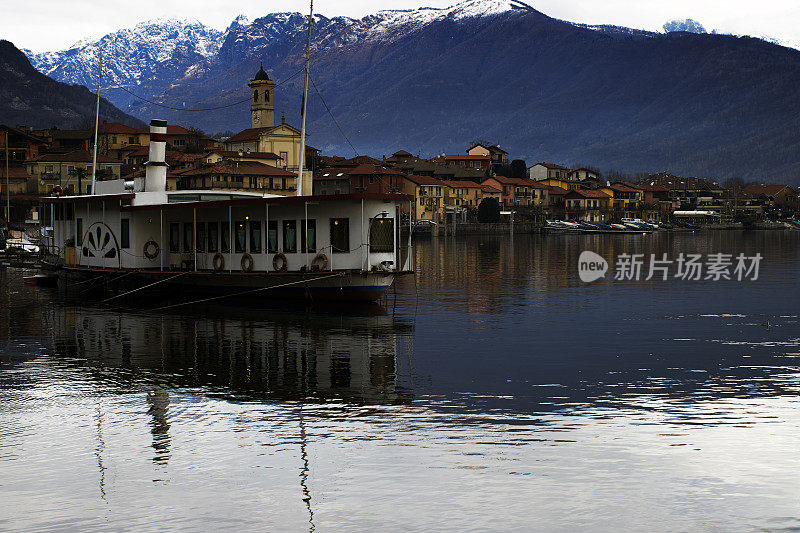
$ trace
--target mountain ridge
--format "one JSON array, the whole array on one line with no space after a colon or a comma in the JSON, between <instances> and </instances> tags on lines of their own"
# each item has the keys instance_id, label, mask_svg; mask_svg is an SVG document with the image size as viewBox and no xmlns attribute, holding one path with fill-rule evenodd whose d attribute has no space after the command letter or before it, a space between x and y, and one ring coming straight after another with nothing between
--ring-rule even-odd
<instances>
[{"instance_id":1,"label":"mountain ridge","mask_svg":"<svg viewBox=\"0 0 800 533\"><path fill-rule=\"evenodd\" d=\"M362 153L382 154L402 148L431 155L444 151L460 153L471 139L488 137L529 162L548 160L586 164L626 171L671 171L710 177L797 178L800 166L791 152L800 149L794 117L800 115L793 85L800 82L800 52L753 38L679 32L664 34L611 26L588 26L557 20L535 10L512 10L510 2L472 0L446 8L379 12L360 19L315 15L312 76L335 116ZM218 36L219 46L213 54L193 54L190 43L172 48L188 52L169 57L169 67L148 65L151 78L138 80L135 93L173 107L200 108L226 105L249 98L246 86L262 59L272 78L281 82L302 67L307 17L297 13L277 13L249 21L238 17ZM108 97L138 117L158 116L199 126L210 132L244 129L250 120L246 105L201 114L163 110L112 88ZM311 143L329 153L351 151L312 90L308 105ZM302 82L300 76L276 89L276 117L285 114L290 122L297 122Z\"/></svg>"}]
</instances>

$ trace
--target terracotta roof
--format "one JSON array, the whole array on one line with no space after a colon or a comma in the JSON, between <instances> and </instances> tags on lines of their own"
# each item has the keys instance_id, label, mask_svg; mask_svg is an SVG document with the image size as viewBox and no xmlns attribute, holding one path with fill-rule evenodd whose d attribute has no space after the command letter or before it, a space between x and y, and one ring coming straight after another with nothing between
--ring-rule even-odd
<instances>
[{"instance_id":1,"label":"terracotta roof","mask_svg":"<svg viewBox=\"0 0 800 533\"><path fill-rule=\"evenodd\" d=\"M494 194L503 192L501 190L496 188L489 185L481 185L481 188L482 192L490 193Z\"/></svg>"},{"instance_id":2,"label":"terracotta roof","mask_svg":"<svg viewBox=\"0 0 800 533\"><path fill-rule=\"evenodd\" d=\"M616 183L606 187L615 191L622 192L636 192L636 189L629 186L625 184L617 183Z\"/></svg>"},{"instance_id":3,"label":"terracotta roof","mask_svg":"<svg viewBox=\"0 0 800 533\"><path fill-rule=\"evenodd\" d=\"M479 188L482 186L477 183L469 181L453 180L444 180L441 182L452 188Z\"/></svg>"},{"instance_id":4,"label":"terracotta roof","mask_svg":"<svg viewBox=\"0 0 800 533\"><path fill-rule=\"evenodd\" d=\"M532 188L543 189L548 187L545 185L529 179L517 178L512 178L499 175L495 175L494 177L487 179L494 179L500 183L506 185L523 186Z\"/></svg>"},{"instance_id":5,"label":"terracotta roof","mask_svg":"<svg viewBox=\"0 0 800 533\"><path fill-rule=\"evenodd\" d=\"M568 191L560 187L556 186L548 186L549 193L551 196L554 195L566 195Z\"/></svg>"},{"instance_id":6,"label":"terracotta roof","mask_svg":"<svg viewBox=\"0 0 800 533\"><path fill-rule=\"evenodd\" d=\"M4 125L0 125L0 130L4 130L11 134L24 137L28 139L29 141L41 144L48 144L45 140L40 137L28 133L19 129Z\"/></svg>"},{"instance_id":7,"label":"terracotta roof","mask_svg":"<svg viewBox=\"0 0 800 533\"><path fill-rule=\"evenodd\" d=\"M131 127L120 123L114 122L104 122L99 128L99 133L110 134L116 134L131 135L140 133L140 130Z\"/></svg>"},{"instance_id":8,"label":"terracotta roof","mask_svg":"<svg viewBox=\"0 0 800 533\"><path fill-rule=\"evenodd\" d=\"M252 128L246 129L240 132L225 140L226 143L231 142L238 142L258 140L261 134L274 128L270 127L263 127L259 128Z\"/></svg>"},{"instance_id":9,"label":"terracotta roof","mask_svg":"<svg viewBox=\"0 0 800 533\"><path fill-rule=\"evenodd\" d=\"M374 164L361 164L354 168L346 171L350 175L404 175L403 173L397 170Z\"/></svg>"},{"instance_id":10,"label":"terracotta roof","mask_svg":"<svg viewBox=\"0 0 800 533\"><path fill-rule=\"evenodd\" d=\"M75 150L67 153L47 153L28 161L29 162L69 162L92 163L93 159L93 153L85 150ZM121 163L121 161L110 157L98 154L97 159L98 163Z\"/></svg>"},{"instance_id":11,"label":"terracotta roof","mask_svg":"<svg viewBox=\"0 0 800 533\"><path fill-rule=\"evenodd\" d=\"M418 185L427 185L440 186L444 183L442 181L432 177L428 176L413 175L409 175L404 178Z\"/></svg>"},{"instance_id":12,"label":"terracotta roof","mask_svg":"<svg viewBox=\"0 0 800 533\"><path fill-rule=\"evenodd\" d=\"M125 157L134 157L149 156L149 147L145 147L136 145L131 145L122 151L128 152ZM129 150L132 146L134 148Z\"/></svg>"},{"instance_id":13,"label":"terracotta roof","mask_svg":"<svg viewBox=\"0 0 800 533\"><path fill-rule=\"evenodd\" d=\"M49 136L54 140L78 140L91 139L93 134L88 130L62 130L54 129L49 131Z\"/></svg>"},{"instance_id":14,"label":"terracotta roof","mask_svg":"<svg viewBox=\"0 0 800 533\"><path fill-rule=\"evenodd\" d=\"M392 154L392 156L397 157L412 157L412 154L404 150L400 150Z\"/></svg>"},{"instance_id":15,"label":"terracotta roof","mask_svg":"<svg viewBox=\"0 0 800 533\"><path fill-rule=\"evenodd\" d=\"M177 125L168 125L166 133L168 135L189 135L193 133L185 128L181 126Z\"/></svg>"},{"instance_id":16,"label":"terracotta roof","mask_svg":"<svg viewBox=\"0 0 800 533\"><path fill-rule=\"evenodd\" d=\"M13 180L26 179L29 177L24 165L14 164L10 164L8 170L9 170L8 175L9 179ZM6 176L5 165L0 165L0 181L4 180Z\"/></svg>"},{"instance_id":17,"label":"terracotta roof","mask_svg":"<svg viewBox=\"0 0 800 533\"><path fill-rule=\"evenodd\" d=\"M773 184L763 185L765 184L755 185L755 184L744 187L744 190L750 193L757 195L773 196L788 188L791 192L795 192L788 185L778 184Z\"/></svg>"},{"instance_id":18,"label":"terracotta roof","mask_svg":"<svg viewBox=\"0 0 800 533\"><path fill-rule=\"evenodd\" d=\"M181 174L184 176L193 176L213 174L241 175L252 176L252 175L261 176L295 177L296 174L258 162L246 161L226 161L204 166L196 169L191 169Z\"/></svg>"},{"instance_id":19,"label":"terracotta roof","mask_svg":"<svg viewBox=\"0 0 800 533\"><path fill-rule=\"evenodd\" d=\"M609 195L601 191L595 190L572 190L567 193L567 196L578 196L584 198L588 198L607 199L611 198Z\"/></svg>"}]
</instances>

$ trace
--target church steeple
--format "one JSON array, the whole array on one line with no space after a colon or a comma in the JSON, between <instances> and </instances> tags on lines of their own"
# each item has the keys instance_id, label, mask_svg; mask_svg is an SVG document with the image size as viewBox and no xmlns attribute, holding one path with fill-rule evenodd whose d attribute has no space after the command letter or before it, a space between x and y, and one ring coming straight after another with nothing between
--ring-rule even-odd
<instances>
[{"instance_id":1,"label":"church steeple","mask_svg":"<svg viewBox=\"0 0 800 533\"><path fill-rule=\"evenodd\" d=\"M274 83L263 69L263 60L259 69L254 78L248 85L251 89L251 128L274 127L274 101L273 97Z\"/></svg>"}]
</instances>

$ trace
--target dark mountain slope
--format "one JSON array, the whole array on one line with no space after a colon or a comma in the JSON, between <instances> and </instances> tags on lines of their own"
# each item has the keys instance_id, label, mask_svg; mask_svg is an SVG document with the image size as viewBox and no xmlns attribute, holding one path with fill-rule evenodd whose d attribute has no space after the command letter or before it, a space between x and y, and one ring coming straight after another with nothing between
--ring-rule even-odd
<instances>
[{"instance_id":1,"label":"dark mountain slope","mask_svg":"<svg viewBox=\"0 0 800 533\"><path fill-rule=\"evenodd\" d=\"M85 86L69 85L55 81L34 69L24 54L8 41L0 40L0 123L11 125L24 125L40 128L55 126L62 128L77 127L94 123L96 98ZM100 114L102 118L139 127L144 126L141 121L121 111L101 97Z\"/></svg>"}]
</instances>

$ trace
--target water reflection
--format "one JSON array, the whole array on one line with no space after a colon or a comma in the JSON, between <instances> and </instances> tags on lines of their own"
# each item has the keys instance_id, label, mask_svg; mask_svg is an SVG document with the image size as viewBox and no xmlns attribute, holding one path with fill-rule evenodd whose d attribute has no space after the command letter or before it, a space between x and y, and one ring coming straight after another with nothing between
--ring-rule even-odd
<instances>
[{"instance_id":1,"label":"water reflection","mask_svg":"<svg viewBox=\"0 0 800 533\"><path fill-rule=\"evenodd\" d=\"M169 458L168 415L170 388L202 388L213 396L248 399L323 401L332 398L355 402L387 404L408 401L411 391L398 381L398 355L410 340L411 326L383 313L358 316L301 315L269 309L225 307L217 306L213 309L195 309L193 314L169 316L68 305L54 304L51 309L50 323L54 329L55 355L67 359L79 359L102 369L117 368L128 372L101 372L103 379L117 380L120 387L137 381L148 385L147 397L155 450L161 461Z\"/></svg>"}]
</instances>

